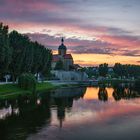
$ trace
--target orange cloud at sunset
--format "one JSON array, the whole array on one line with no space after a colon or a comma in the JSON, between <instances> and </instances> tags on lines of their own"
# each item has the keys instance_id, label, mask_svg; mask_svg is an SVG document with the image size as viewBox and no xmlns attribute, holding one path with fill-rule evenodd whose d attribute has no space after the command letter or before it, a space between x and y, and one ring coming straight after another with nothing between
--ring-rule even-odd
<instances>
[{"instance_id":1,"label":"orange cloud at sunset","mask_svg":"<svg viewBox=\"0 0 140 140\"><path fill-rule=\"evenodd\" d=\"M139 55L138 57L125 56L117 55L114 56L102 54L72 54L72 55L74 59L75 63L79 64L83 66L97 66L99 64L103 63L107 63L111 65L114 65L115 63L130 64L134 64L139 65L140 63L139 61L140 59Z\"/></svg>"}]
</instances>

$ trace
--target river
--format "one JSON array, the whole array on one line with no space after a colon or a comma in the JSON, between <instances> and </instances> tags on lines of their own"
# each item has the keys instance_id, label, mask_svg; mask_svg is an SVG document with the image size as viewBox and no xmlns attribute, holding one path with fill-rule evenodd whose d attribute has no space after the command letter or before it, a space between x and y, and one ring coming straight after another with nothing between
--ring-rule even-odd
<instances>
[{"instance_id":1,"label":"river","mask_svg":"<svg viewBox=\"0 0 140 140\"><path fill-rule=\"evenodd\" d=\"M0 100L0 140L79 140L112 140L116 139L123 140L125 139L130 140L139 140L140 138L139 131L140 133L140 104L139 91L131 87L121 85L116 87L85 87L63 88L58 89L45 93L38 93L38 97L20 97L16 99L12 100Z\"/></svg>"}]
</instances>

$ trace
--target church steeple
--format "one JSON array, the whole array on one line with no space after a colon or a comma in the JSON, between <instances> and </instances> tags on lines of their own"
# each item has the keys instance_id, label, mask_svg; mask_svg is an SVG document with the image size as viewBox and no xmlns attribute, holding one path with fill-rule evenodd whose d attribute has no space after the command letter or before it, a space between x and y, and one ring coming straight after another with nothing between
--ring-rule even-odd
<instances>
[{"instance_id":1,"label":"church steeple","mask_svg":"<svg viewBox=\"0 0 140 140\"><path fill-rule=\"evenodd\" d=\"M63 44L64 41L63 36L61 40L62 44Z\"/></svg>"},{"instance_id":2,"label":"church steeple","mask_svg":"<svg viewBox=\"0 0 140 140\"><path fill-rule=\"evenodd\" d=\"M66 55L66 51L67 49L65 45L64 44L64 40L62 36L61 43L61 44L58 49L58 54L63 56Z\"/></svg>"}]
</instances>

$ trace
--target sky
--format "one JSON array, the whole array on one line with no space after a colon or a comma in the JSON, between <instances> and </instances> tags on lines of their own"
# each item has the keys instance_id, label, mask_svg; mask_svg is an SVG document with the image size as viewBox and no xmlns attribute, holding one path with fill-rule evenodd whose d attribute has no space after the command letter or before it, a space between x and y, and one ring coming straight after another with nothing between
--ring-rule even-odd
<instances>
[{"instance_id":1,"label":"sky","mask_svg":"<svg viewBox=\"0 0 140 140\"><path fill-rule=\"evenodd\" d=\"M105 62L111 65L118 62L125 64L135 64L140 65L140 15L139 17L140 9L140 0L0 0L0 21L4 23L9 25L10 31L15 30L28 35L32 41L36 40L40 43L53 50L55 54L60 44L61 37L64 37L65 42L64 42L68 49L68 53L72 53L75 63L84 66L93 66L98 65Z\"/></svg>"}]
</instances>

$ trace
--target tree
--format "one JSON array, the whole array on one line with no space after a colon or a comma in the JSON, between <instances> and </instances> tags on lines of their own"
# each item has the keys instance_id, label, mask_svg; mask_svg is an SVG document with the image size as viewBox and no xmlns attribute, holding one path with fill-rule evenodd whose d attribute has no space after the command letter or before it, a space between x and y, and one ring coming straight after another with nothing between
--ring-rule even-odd
<instances>
[{"instance_id":1,"label":"tree","mask_svg":"<svg viewBox=\"0 0 140 140\"><path fill-rule=\"evenodd\" d=\"M48 76L49 71L50 73L51 67L52 54L51 50L50 50L46 48L42 45L37 42L33 42L27 37L29 36L23 35L21 34L16 31L14 31L9 34L10 39L10 44L13 49L12 61L10 65L10 72L12 73L13 81L15 81L15 79L23 73L30 73L30 72L34 74L37 73L41 73L46 76L46 75Z\"/></svg>"},{"instance_id":2,"label":"tree","mask_svg":"<svg viewBox=\"0 0 140 140\"><path fill-rule=\"evenodd\" d=\"M37 42L35 42L31 41L27 35L25 35L21 34L16 31L12 31L9 35L8 32L8 26L3 26L2 22L1 24L0 22L0 75L7 73L11 74L14 82L22 73L31 73L33 74L40 73L44 76L48 76L50 74L52 57L52 52L50 49L44 48L46 47L42 45Z\"/></svg>"},{"instance_id":3,"label":"tree","mask_svg":"<svg viewBox=\"0 0 140 140\"><path fill-rule=\"evenodd\" d=\"M10 42L10 46L13 48L12 61L10 65L10 71L12 75L13 79L14 82L16 78L21 74L27 70L25 70L27 67L26 61L27 62L26 58L32 56L29 54L27 54L28 50L27 52L29 45L28 47L29 43L29 39L28 37L18 33L17 31L13 31L9 34ZM30 53L32 53L31 51Z\"/></svg>"},{"instance_id":4,"label":"tree","mask_svg":"<svg viewBox=\"0 0 140 140\"><path fill-rule=\"evenodd\" d=\"M8 26L3 25L3 23L0 23L0 74L3 74L8 72L8 67L11 61L12 50L9 45L9 39L8 30Z\"/></svg>"},{"instance_id":5,"label":"tree","mask_svg":"<svg viewBox=\"0 0 140 140\"><path fill-rule=\"evenodd\" d=\"M46 76L46 75L48 76L50 72L51 68L52 55L52 51L51 50L46 48L42 45L37 42L32 42L33 46L33 53L34 51L33 55L33 59L32 70L31 69L32 73L37 73L41 72L42 74Z\"/></svg>"},{"instance_id":6,"label":"tree","mask_svg":"<svg viewBox=\"0 0 140 140\"><path fill-rule=\"evenodd\" d=\"M114 71L117 75L122 77L123 76L123 72L122 68L123 68L121 64L119 63L115 63L114 67L113 68Z\"/></svg>"},{"instance_id":7,"label":"tree","mask_svg":"<svg viewBox=\"0 0 140 140\"><path fill-rule=\"evenodd\" d=\"M42 46L37 42L32 42L34 54L33 52L33 62L31 70L33 74L34 73L35 75L35 73L39 73L41 71L42 59L42 51L41 53Z\"/></svg>"},{"instance_id":8,"label":"tree","mask_svg":"<svg viewBox=\"0 0 140 140\"><path fill-rule=\"evenodd\" d=\"M36 88L36 80L34 75L29 73L23 73L23 74L19 76L18 85L19 87L25 90L32 90L33 94L35 92Z\"/></svg>"},{"instance_id":9,"label":"tree","mask_svg":"<svg viewBox=\"0 0 140 140\"><path fill-rule=\"evenodd\" d=\"M113 68L113 69L116 75L117 74L119 76L124 77L122 76L129 77L139 77L140 75L140 66L136 65L123 65L119 63L116 63Z\"/></svg>"},{"instance_id":10,"label":"tree","mask_svg":"<svg viewBox=\"0 0 140 140\"><path fill-rule=\"evenodd\" d=\"M106 89L104 88L99 88L98 97L99 100L104 101L104 102L108 100L108 94Z\"/></svg>"},{"instance_id":11,"label":"tree","mask_svg":"<svg viewBox=\"0 0 140 140\"><path fill-rule=\"evenodd\" d=\"M108 71L108 64L104 63L105 64L100 64L99 67L99 75L105 77L107 75Z\"/></svg>"},{"instance_id":12,"label":"tree","mask_svg":"<svg viewBox=\"0 0 140 140\"><path fill-rule=\"evenodd\" d=\"M41 73L44 75L49 76L50 74L51 67L52 57L52 51L48 49L44 48L43 51L43 58L42 65L42 69Z\"/></svg>"},{"instance_id":13,"label":"tree","mask_svg":"<svg viewBox=\"0 0 140 140\"><path fill-rule=\"evenodd\" d=\"M55 69L56 70L63 70L63 63L60 59L56 64Z\"/></svg>"}]
</instances>

